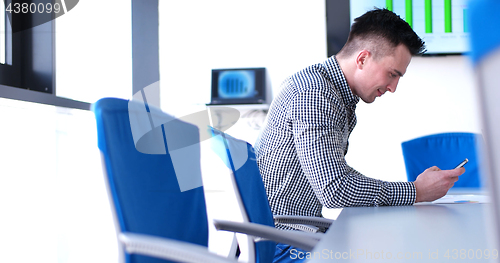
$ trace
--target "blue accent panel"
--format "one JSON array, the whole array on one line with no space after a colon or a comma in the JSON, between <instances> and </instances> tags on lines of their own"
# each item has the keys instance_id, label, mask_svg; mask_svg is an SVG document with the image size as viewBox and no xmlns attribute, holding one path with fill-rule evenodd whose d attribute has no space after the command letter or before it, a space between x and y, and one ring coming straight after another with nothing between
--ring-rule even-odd
<instances>
[{"instance_id":1,"label":"blue accent panel","mask_svg":"<svg viewBox=\"0 0 500 263\"><path fill-rule=\"evenodd\" d=\"M110 190L119 224L120 231L145 234L179 240L206 246L208 245L208 222L206 212L203 186L181 193L170 154L147 154L139 152L135 146L129 118L129 101L119 99L105 98L92 105L92 109L96 117L98 137L98 146L104 157ZM163 262L167 261L143 256L131 255L125 255L128 263ZM186 123L181 124L193 131L197 126ZM190 161L194 164L199 163L199 155ZM198 133L189 132L189 134L198 136Z\"/></svg>"},{"instance_id":2,"label":"blue accent panel","mask_svg":"<svg viewBox=\"0 0 500 263\"><path fill-rule=\"evenodd\" d=\"M452 187L481 187L480 169L481 161L480 154L483 140L481 135L470 133L443 133L425 136L408 141L402 143L402 149L404 158L408 181L415 181L416 177L426 169L433 166L436 166L444 170L453 169L466 158L470 161L465 166L466 172L460 176L458 181Z\"/></svg>"},{"instance_id":3,"label":"blue accent panel","mask_svg":"<svg viewBox=\"0 0 500 263\"><path fill-rule=\"evenodd\" d=\"M473 0L469 2L469 21L471 36L471 55L474 65L477 65L487 54L500 47L500 1L496 0Z\"/></svg>"},{"instance_id":4,"label":"blue accent panel","mask_svg":"<svg viewBox=\"0 0 500 263\"><path fill-rule=\"evenodd\" d=\"M274 219L268 201L267 196L256 160L255 152L251 144L232 137L220 131L210 127L209 129L213 135L211 146L213 151L223 160L227 167L231 168L234 174L237 187L250 222L274 227ZM257 263L271 263L274 256L276 246L276 242L266 241L256 242L256 255Z\"/></svg>"}]
</instances>

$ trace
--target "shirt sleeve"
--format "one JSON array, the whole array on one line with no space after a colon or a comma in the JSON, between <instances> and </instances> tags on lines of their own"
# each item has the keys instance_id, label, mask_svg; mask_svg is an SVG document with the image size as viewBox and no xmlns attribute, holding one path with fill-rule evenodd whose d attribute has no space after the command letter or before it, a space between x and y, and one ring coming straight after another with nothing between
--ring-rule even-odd
<instances>
[{"instance_id":1,"label":"shirt sleeve","mask_svg":"<svg viewBox=\"0 0 500 263\"><path fill-rule=\"evenodd\" d=\"M347 165L344 155L349 135L347 115L343 105L336 97L327 95L318 91L307 91L297 95L289 110L289 117L292 123L292 130L296 149L300 164L315 194L322 204L328 208L358 206L403 205L410 205L415 202L416 192L413 182L388 182L367 177Z\"/></svg>"}]
</instances>

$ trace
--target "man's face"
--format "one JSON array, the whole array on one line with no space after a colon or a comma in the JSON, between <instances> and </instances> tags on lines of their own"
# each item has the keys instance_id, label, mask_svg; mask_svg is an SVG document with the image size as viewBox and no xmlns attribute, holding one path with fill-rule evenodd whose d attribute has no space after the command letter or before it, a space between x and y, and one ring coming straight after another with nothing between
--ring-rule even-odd
<instances>
[{"instance_id":1,"label":"man's face","mask_svg":"<svg viewBox=\"0 0 500 263\"><path fill-rule=\"evenodd\" d=\"M371 103L378 97L382 96L387 91L393 93L395 92L400 78L404 75L411 60L411 55L408 49L404 45L400 45L395 48L393 53L381 58L374 59L373 54L369 53L365 56L358 56L355 84L352 88L354 94L358 95L364 102Z\"/></svg>"}]
</instances>

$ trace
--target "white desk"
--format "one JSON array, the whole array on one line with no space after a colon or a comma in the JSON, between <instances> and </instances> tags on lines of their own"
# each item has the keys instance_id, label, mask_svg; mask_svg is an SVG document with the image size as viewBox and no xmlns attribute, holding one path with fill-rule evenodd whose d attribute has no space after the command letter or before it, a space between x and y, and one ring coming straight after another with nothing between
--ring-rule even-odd
<instances>
[{"instance_id":1,"label":"white desk","mask_svg":"<svg viewBox=\"0 0 500 263\"><path fill-rule=\"evenodd\" d=\"M310 254L293 256L309 258L309 262L323 262L328 261L347 262L494 262L485 260L486 254L498 256L495 262L499 260L499 253L489 241L488 230L488 221L490 217L490 204L423 204L425 205L382 207L357 207L345 208L316 247Z\"/></svg>"},{"instance_id":2,"label":"white desk","mask_svg":"<svg viewBox=\"0 0 500 263\"><path fill-rule=\"evenodd\" d=\"M450 189L447 194L450 195L470 194L483 195L488 195L488 191L487 188L475 188L467 187L459 188L454 187Z\"/></svg>"}]
</instances>

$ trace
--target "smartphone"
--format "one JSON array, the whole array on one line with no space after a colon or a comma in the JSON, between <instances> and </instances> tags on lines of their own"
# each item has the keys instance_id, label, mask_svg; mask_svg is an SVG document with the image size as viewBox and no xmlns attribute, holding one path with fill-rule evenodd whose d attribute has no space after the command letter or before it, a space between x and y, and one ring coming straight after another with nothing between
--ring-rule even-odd
<instances>
[{"instance_id":1,"label":"smartphone","mask_svg":"<svg viewBox=\"0 0 500 263\"><path fill-rule=\"evenodd\" d=\"M464 166L468 161L467 157L466 159L456 166L454 169L460 168Z\"/></svg>"}]
</instances>

